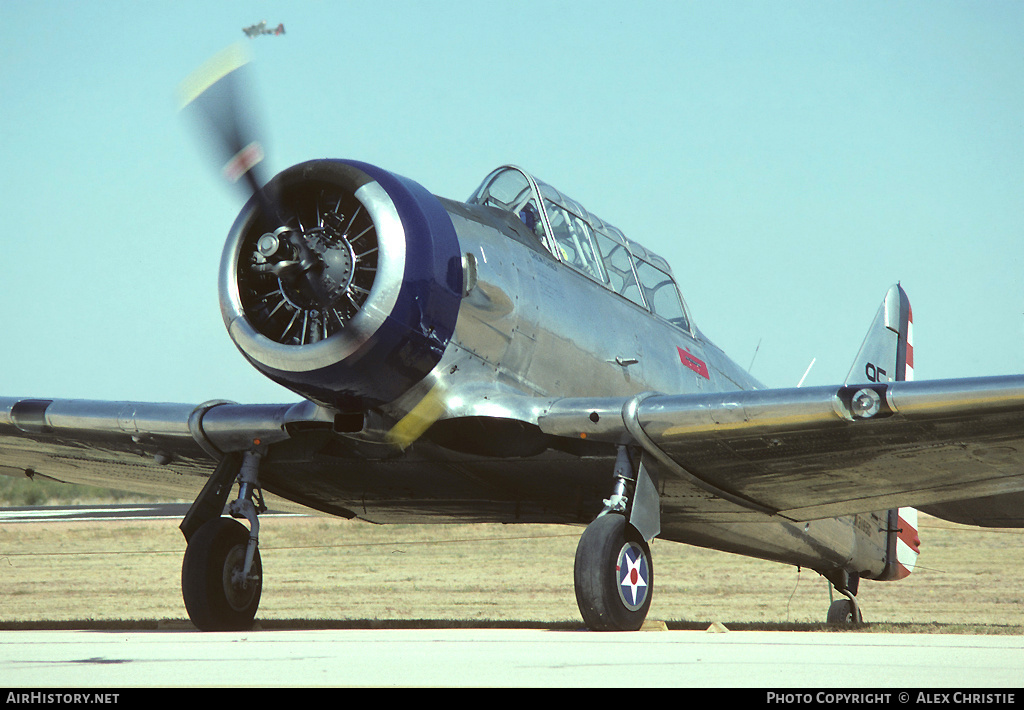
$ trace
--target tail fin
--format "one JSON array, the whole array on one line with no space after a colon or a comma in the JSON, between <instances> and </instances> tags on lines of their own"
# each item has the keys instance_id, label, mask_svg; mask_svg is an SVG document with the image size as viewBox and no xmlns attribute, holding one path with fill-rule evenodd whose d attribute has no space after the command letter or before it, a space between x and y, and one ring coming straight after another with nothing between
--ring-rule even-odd
<instances>
[{"instance_id":1,"label":"tail fin","mask_svg":"<svg viewBox=\"0 0 1024 710\"><path fill-rule=\"evenodd\" d=\"M914 376L913 328L912 312L907 294L897 283L889 289L846 379L846 384L858 384L870 382L912 381ZM881 579L896 580L909 576L914 569L920 548L916 508L899 508L888 511L887 568Z\"/></svg>"},{"instance_id":2,"label":"tail fin","mask_svg":"<svg viewBox=\"0 0 1024 710\"><path fill-rule=\"evenodd\" d=\"M888 566L886 579L893 580L903 579L913 572L919 552L921 543L918 531L918 511L913 508L902 508L889 510L889 537L887 549Z\"/></svg>"},{"instance_id":3,"label":"tail fin","mask_svg":"<svg viewBox=\"0 0 1024 710\"><path fill-rule=\"evenodd\" d=\"M890 288L878 311L845 382L846 385L873 382L909 381L913 379L912 313L907 295L900 285L896 284Z\"/></svg>"}]
</instances>

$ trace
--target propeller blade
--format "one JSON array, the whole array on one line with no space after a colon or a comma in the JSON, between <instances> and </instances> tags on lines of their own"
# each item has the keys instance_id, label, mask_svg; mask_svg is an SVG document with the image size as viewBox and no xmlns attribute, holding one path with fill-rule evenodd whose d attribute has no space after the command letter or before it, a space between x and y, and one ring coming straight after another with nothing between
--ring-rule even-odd
<instances>
[{"instance_id":1,"label":"propeller blade","mask_svg":"<svg viewBox=\"0 0 1024 710\"><path fill-rule=\"evenodd\" d=\"M229 47L213 57L190 76L179 86L179 99L182 110L196 114L206 129L204 133L214 144L215 150L220 153L221 170L225 178L232 182L243 181L251 194L255 195L269 208L269 201L262 191L263 182L256 169L265 156L263 147L255 137L256 133L252 126L251 108L246 99L250 92L246 88L246 68L250 62L240 45L236 44Z\"/></svg>"},{"instance_id":2,"label":"propeller blade","mask_svg":"<svg viewBox=\"0 0 1024 710\"><path fill-rule=\"evenodd\" d=\"M287 214L288 208L270 195L258 171L264 160L264 149L255 135L248 82L249 57L238 43L217 54L186 79L179 87L179 100L182 110L194 114L203 134L218 156L221 172L229 182L245 184L257 202L271 232L263 236L289 243L292 253L286 260L274 262L269 268L277 268L276 276L309 294L317 304L330 304L333 300L320 274L324 266L321 257L311 249L300 223L296 226ZM400 421L385 435L389 442L403 449L410 446L447 412L446 389L443 382L437 381Z\"/></svg>"},{"instance_id":3,"label":"propeller blade","mask_svg":"<svg viewBox=\"0 0 1024 710\"><path fill-rule=\"evenodd\" d=\"M389 430L386 437L388 441L404 450L418 439L446 412L445 393L445 388L442 382L438 381L406 415Z\"/></svg>"}]
</instances>

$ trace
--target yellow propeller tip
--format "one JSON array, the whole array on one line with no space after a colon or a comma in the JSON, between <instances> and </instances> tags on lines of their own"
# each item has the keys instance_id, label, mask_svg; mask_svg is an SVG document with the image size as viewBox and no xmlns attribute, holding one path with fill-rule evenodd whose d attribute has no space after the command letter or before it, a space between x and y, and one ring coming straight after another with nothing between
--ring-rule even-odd
<instances>
[{"instance_id":1,"label":"yellow propeller tip","mask_svg":"<svg viewBox=\"0 0 1024 710\"><path fill-rule=\"evenodd\" d=\"M235 43L215 55L196 70L178 86L178 96L180 107L183 108L196 99L211 86L224 77L246 64L249 60L246 52L241 44Z\"/></svg>"}]
</instances>

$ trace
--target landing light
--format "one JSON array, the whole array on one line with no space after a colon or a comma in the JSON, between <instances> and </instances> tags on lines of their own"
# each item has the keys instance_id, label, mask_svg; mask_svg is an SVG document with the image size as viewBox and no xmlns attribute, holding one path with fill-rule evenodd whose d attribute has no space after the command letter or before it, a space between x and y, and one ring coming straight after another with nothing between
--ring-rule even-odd
<instances>
[{"instance_id":1,"label":"landing light","mask_svg":"<svg viewBox=\"0 0 1024 710\"><path fill-rule=\"evenodd\" d=\"M871 389L864 388L856 392L853 397L851 403L851 411L854 417L862 419L870 418L877 414L881 408L881 399L878 393Z\"/></svg>"}]
</instances>

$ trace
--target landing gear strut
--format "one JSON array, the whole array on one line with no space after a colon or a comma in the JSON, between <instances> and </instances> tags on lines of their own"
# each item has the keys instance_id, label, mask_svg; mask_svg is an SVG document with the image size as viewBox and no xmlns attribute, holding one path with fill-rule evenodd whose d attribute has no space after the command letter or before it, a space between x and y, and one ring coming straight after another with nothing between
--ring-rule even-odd
<instances>
[{"instance_id":1,"label":"landing gear strut","mask_svg":"<svg viewBox=\"0 0 1024 710\"><path fill-rule=\"evenodd\" d=\"M847 598L832 601L827 614L827 623L831 625L848 626L855 626L863 623L863 618L856 597L860 576L843 572L827 576L835 589Z\"/></svg>"},{"instance_id":2,"label":"landing gear strut","mask_svg":"<svg viewBox=\"0 0 1024 710\"><path fill-rule=\"evenodd\" d=\"M227 508L232 517L248 519L249 529L232 518L218 517L230 485L231 460L220 467L193 506L182 525L188 541L182 567L182 594L188 615L197 628L204 631L246 630L252 626L261 596L263 574L258 545L259 523L257 515L265 510L258 484L258 468L263 451L255 450L243 454L238 470L239 496Z\"/></svg>"}]
</instances>

